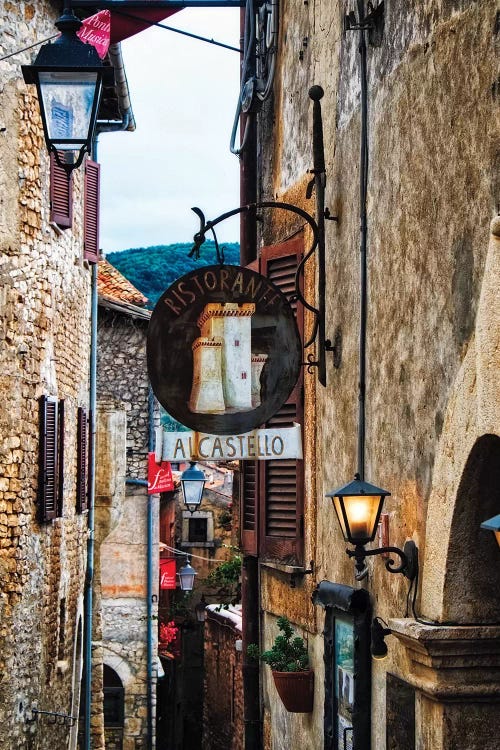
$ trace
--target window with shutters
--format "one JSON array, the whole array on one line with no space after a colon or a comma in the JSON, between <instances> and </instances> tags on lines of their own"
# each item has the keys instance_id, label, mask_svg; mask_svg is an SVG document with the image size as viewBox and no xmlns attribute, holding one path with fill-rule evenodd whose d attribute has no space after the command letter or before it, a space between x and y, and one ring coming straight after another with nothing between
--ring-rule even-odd
<instances>
[{"instance_id":1,"label":"window with shutters","mask_svg":"<svg viewBox=\"0 0 500 750\"><path fill-rule=\"evenodd\" d=\"M271 559L301 566L303 555L303 503L304 481L303 461L281 459L256 462L244 461L241 465L241 546L246 554L258 554L264 559ZM260 262L260 272L271 280L289 299L294 310L300 334L303 330L303 309L295 299L295 274L303 253L303 238L301 234L283 244L262 248ZM278 412L266 423L265 427L291 427L295 423L303 424L303 371L301 370L297 384L287 401Z\"/></svg>"},{"instance_id":2,"label":"window with shutters","mask_svg":"<svg viewBox=\"0 0 500 750\"><path fill-rule=\"evenodd\" d=\"M87 447L88 443L87 416L86 410L79 406L77 416L77 478L76 501L76 509L79 514L88 509L87 482Z\"/></svg>"},{"instance_id":3,"label":"window with shutters","mask_svg":"<svg viewBox=\"0 0 500 750\"><path fill-rule=\"evenodd\" d=\"M93 263L97 263L99 259L99 227L100 205L100 165L87 158L85 166L84 191L84 258Z\"/></svg>"},{"instance_id":4,"label":"window with shutters","mask_svg":"<svg viewBox=\"0 0 500 750\"><path fill-rule=\"evenodd\" d=\"M64 504L64 445L65 423L65 403L63 399L58 402L58 474L57 497L57 516L63 516Z\"/></svg>"},{"instance_id":5,"label":"window with shutters","mask_svg":"<svg viewBox=\"0 0 500 750\"><path fill-rule=\"evenodd\" d=\"M57 517L58 489L58 404L56 397L42 396L39 403L40 407L40 464L38 498L39 522L46 522Z\"/></svg>"},{"instance_id":6,"label":"window with shutters","mask_svg":"<svg viewBox=\"0 0 500 750\"><path fill-rule=\"evenodd\" d=\"M54 154L50 154L50 221L55 223L62 229L71 228L73 215L73 182L72 173L68 174L57 162ZM58 152L60 160L63 162L66 158L65 152Z\"/></svg>"}]
</instances>

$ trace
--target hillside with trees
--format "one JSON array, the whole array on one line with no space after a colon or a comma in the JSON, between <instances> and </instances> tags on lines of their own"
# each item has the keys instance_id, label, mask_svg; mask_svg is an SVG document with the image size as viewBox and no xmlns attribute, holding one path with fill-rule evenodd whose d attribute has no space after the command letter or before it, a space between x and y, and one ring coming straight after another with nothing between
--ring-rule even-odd
<instances>
[{"instance_id":1,"label":"hillside with trees","mask_svg":"<svg viewBox=\"0 0 500 750\"><path fill-rule=\"evenodd\" d=\"M205 265L217 265L217 259L214 242L207 240L201 248L199 260L188 257L193 243L183 243L143 248L131 248L123 251L107 253L106 258L115 267L138 289L149 299L148 307L153 308L162 293L178 278ZM223 251L225 264L239 265L239 243L223 243L219 245Z\"/></svg>"}]
</instances>

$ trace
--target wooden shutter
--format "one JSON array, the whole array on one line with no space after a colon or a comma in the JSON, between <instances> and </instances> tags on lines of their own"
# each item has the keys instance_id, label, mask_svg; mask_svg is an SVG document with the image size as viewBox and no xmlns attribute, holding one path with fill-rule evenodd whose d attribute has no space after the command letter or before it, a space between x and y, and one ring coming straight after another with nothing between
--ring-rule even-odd
<instances>
[{"instance_id":1,"label":"wooden shutter","mask_svg":"<svg viewBox=\"0 0 500 750\"><path fill-rule=\"evenodd\" d=\"M39 482L38 500L39 506L39 518L41 522L46 522L56 517L57 513L58 458L58 403L56 398L46 396L42 396L39 403L40 413L40 449Z\"/></svg>"},{"instance_id":2,"label":"wooden shutter","mask_svg":"<svg viewBox=\"0 0 500 750\"><path fill-rule=\"evenodd\" d=\"M68 174L63 168L58 165L53 153L50 153L50 221L54 222L62 229L66 229L72 227L73 209L73 188L72 173ZM66 157L64 152L58 152L60 160L65 161Z\"/></svg>"},{"instance_id":3,"label":"wooden shutter","mask_svg":"<svg viewBox=\"0 0 500 750\"><path fill-rule=\"evenodd\" d=\"M303 507L304 477L303 460L280 460L262 461L259 470L260 552L263 557L275 559L291 564L303 564ZM303 255L303 237L300 235L282 244L263 248L261 255L261 273L269 278L290 300L295 312L299 332L302 338L303 326L303 308L295 298L295 274L299 263ZM295 421L303 427L303 369L301 368L298 381L288 400L276 414L266 422L266 427L291 427Z\"/></svg>"},{"instance_id":4,"label":"wooden shutter","mask_svg":"<svg viewBox=\"0 0 500 750\"><path fill-rule=\"evenodd\" d=\"M76 509L79 514L88 509L87 494L87 416L86 411L83 407L79 407L77 421L77 478L76 501Z\"/></svg>"},{"instance_id":5,"label":"wooden shutter","mask_svg":"<svg viewBox=\"0 0 500 750\"><path fill-rule=\"evenodd\" d=\"M64 400L60 400L58 404L58 476L57 499L57 516L63 516L64 496L64 444L65 422L65 404Z\"/></svg>"},{"instance_id":6,"label":"wooden shutter","mask_svg":"<svg viewBox=\"0 0 500 750\"><path fill-rule=\"evenodd\" d=\"M88 159L85 166L84 193L84 258L93 263L97 263L99 259L99 226L100 204L100 164Z\"/></svg>"},{"instance_id":7,"label":"wooden shutter","mask_svg":"<svg viewBox=\"0 0 500 750\"><path fill-rule=\"evenodd\" d=\"M240 465L241 469L240 489L241 509L240 517L241 531L241 547L244 553L250 555L256 555L258 552L258 537L257 533L258 527L258 461L241 461Z\"/></svg>"},{"instance_id":8,"label":"wooden shutter","mask_svg":"<svg viewBox=\"0 0 500 750\"><path fill-rule=\"evenodd\" d=\"M240 544L244 553L248 555L258 555L258 544L259 512L258 502L259 494L258 489L259 465L259 461L240 461L241 474L240 481ZM259 261L255 260L246 266L255 271L259 272Z\"/></svg>"}]
</instances>

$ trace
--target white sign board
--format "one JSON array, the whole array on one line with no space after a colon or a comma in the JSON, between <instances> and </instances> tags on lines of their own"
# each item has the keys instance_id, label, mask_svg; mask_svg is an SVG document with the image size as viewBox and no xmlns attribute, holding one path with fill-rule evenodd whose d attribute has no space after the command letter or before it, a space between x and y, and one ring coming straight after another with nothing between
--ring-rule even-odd
<instances>
[{"instance_id":1,"label":"white sign board","mask_svg":"<svg viewBox=\"0 0 500 750\"><path fill-rule=\"evenodd\" d=\"M169 432L160 427L156 432L156 460L176 462L188 460L207 460L211 461L291 459L302 459L301 426L295 422L293 427L277 429L257 429L250 432L237 435L214 435L191 431L179 432Z\"/></svg>"}]
</instances>

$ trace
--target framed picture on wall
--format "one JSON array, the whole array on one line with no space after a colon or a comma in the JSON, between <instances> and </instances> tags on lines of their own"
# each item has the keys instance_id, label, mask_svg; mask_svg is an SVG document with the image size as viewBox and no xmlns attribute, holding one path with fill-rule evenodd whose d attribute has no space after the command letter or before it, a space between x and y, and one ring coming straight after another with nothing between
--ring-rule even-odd
<instances>
[{"instance_id":1,"label":"framed picture on wall","mask_svg":"<svg viewBox=\"0 0 500 750\"><path fill-rule=\"evenodd\" d=\"M325 676L324 737L324 750L369 750L371 739L371 672L370 639L371 606L368 591L322 580L314 594L313 601L325 607L324 648Z\"/></svg>"}]
</instances>

